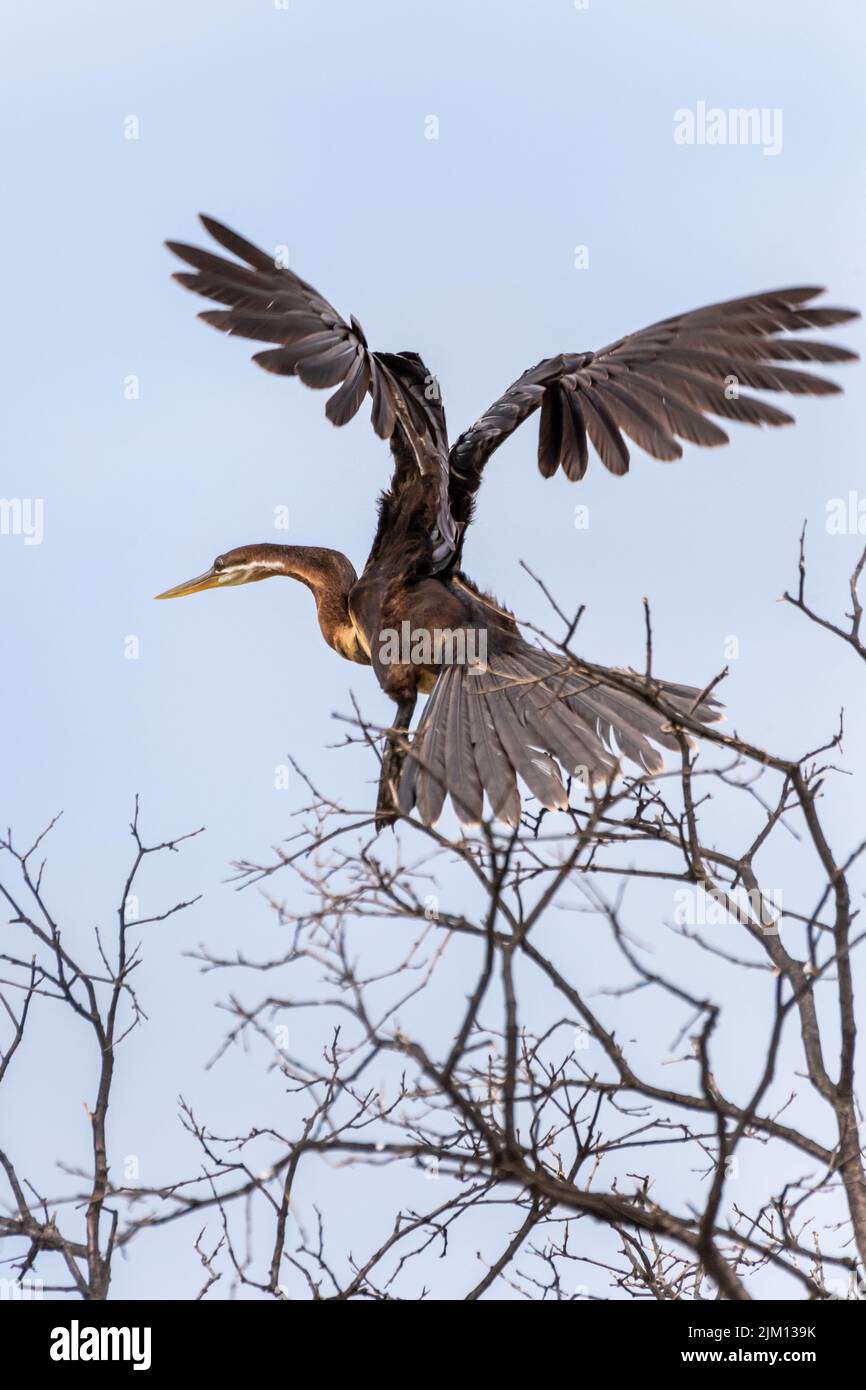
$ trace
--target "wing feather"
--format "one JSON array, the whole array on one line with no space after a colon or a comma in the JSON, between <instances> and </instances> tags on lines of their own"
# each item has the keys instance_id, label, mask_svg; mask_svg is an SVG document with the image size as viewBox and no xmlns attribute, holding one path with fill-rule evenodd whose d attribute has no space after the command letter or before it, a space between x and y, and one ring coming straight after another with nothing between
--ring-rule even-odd
<instances>
[{"instance_id":1,"label":"wing feather","mask_svg":"<svg viewBox=\"0 0 866 1390\"><path fill-rule=\"evenodd\" d=\"M416 467L429 483L423 494L432 500L431 567L447 565L456 548L457 534L449 504L449 470L447 434L441 401L427 389L431 378L417 354L373 352L360 325L352 315L348 321L306 281L212 217L202 216L202 224L222 249L238 259L233 260L184 242L168 241L169 250L194 269L177 273L174 278L188 290L226 307L206 310L199 317L219 331L275 345L252 356L261 368L278 375L298 377L305 385L317 389L337 388L326 404L326 417L340 427L355 417L366 395L372 396L371 422L378 436L391 442L397 480L404 469Z\"/></svg>"},{"instance_id":2,"label":"wing feather","mask_svg":"<svg viewBox=\"0 0 866 1390\"><path fill-rule=\"evenodd\" d=\"M752 425L778 427L792 422L790 414L740 389L817 396L835 394L839 386L822 376L776 363L845 363L856 359L857 353L836 344L791 336L796 330L831 327L858 318L857 311L811 303L824 290L814 286L798 286L720 302L665 319L594 352L559 354L530 367L455 443L450 453L450 508L459 524L468 523L486 462L503 441L540 407L538 467L546 478L560 467L575 481L584 475L586 436L607 469L620 476L629 469L629 452L622 434L657 459L672 460L682 455L681 441L709 448L729 442L725 432L709 415Z\"/></svg>"}]
</instances>

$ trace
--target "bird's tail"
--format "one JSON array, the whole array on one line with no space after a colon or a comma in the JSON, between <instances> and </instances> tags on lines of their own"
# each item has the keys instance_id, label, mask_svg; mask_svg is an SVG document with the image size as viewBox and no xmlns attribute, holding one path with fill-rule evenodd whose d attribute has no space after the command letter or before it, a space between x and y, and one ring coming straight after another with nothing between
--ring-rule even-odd
<instances>
[{"instance_id":1,"label":"bird's tail","mask_svg":"<svg viewBox=\"0 0 866 1390\"><path fill-rule=\"evenodd\" d=\"M521 641L507 652L494 656L485 670L465 665L443 666L408 751L399 787L399 805L407 815L415 806L424 824L434 824L448 795L461 822L475 826L482 820L484 795L495 818L516 826L521 811L517 777L546 808L563 809L568 800L562 773L579 776L586 786L614 775L623 756L637 765L642 773L654 775L665 765L659 748L680 748L666 716L652 707L637 691L625 690ZM689 686L655 681L655 688L672 709L708 725L723 717L720 702ZM610 670L610 676L628 677L638 687L635 672Z\"/></svg>"}]
</instances>

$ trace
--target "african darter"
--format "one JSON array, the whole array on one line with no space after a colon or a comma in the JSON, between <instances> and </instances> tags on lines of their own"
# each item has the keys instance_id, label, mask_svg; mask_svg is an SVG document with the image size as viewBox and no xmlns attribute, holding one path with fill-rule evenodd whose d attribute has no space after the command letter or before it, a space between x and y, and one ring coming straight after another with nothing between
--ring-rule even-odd
<instances>
[{"instance_id":1,"label":"african darter","mask_svg":"<svg viewBox=\"0 0 866 1390\"><path fill-rule=\"evenodd\" d=\"M545 807L563 808L567 799L562 772L606 780L618 768L620 754L651 775L664 763L657 747L680 747L666 716L641 697L639 682L608 685L597 667L589 673L524 640L511 614L473 584L462 570L462 552L485 465L499 445L533 414L539 413L538 470L548 479L560 468L572 482L584 478L591 446L609 472L622 477L630 466L625 436L658 460L680 458L683 441L710 448L728 442L727 433L710 416L768 427L789 424L792 416L739 388L810 395L828 395L840 389L825 378L783 363L841 363L857 356L843 347L793 336L797 331L834 325L858 316L852 311L814 305L819 288L790 288L730 300L674 316L594 351L561 353L530 368L450 447L436 380L415 352L373 352L357 319L345 320L312 286L217 221L202 216L204 227L236 261L175 241L168 248L194 269L174 275L179 284L222 306L199 316L220 331L276 345L253 355L259 366L317 388L337 388L327 401L325 415L337 427L351 420L369 395L373 428L391 447L394 475L379 503L378 527L360 578L344 554L327 548L262 543L221 553L207 572L158 596L166 598L283 575L299 580L312 591L324 640L342 657L371 667L397 709L382 766L377 814L380 825L415 807L426 825L438 820L447 794L464 825L481 821L485 793L493 816L514 825L520 816L517 776ZM704 725L721 717L717 700L692 687L657 681L654 688L672 710ZM410 743L408 733L419 692L430 696ZM413 650L393 649L393 633L410 633Z\"/></svg>"}]
</instances>

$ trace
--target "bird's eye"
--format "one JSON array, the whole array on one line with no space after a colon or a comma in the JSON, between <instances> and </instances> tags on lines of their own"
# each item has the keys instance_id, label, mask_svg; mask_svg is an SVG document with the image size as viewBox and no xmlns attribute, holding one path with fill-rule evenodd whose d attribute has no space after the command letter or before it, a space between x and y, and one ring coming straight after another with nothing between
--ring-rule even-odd
<instances>
[{"instance_id":1,"label":"bird's eye","mask_svg":"<svg viewBox=\"0 0 866 1390\"><path fill-rule=\"evenodd\" d=\"M221 558L217 558L214 563L214 570L218 572L222 571L224 567L224 562Z\"/></svg>"}]
</instances>

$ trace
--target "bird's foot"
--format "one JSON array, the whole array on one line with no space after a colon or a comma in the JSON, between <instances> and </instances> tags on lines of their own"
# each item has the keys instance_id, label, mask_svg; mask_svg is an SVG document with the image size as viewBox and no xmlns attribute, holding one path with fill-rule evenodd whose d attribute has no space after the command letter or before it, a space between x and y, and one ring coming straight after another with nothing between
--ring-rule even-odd
<instances>
[{"instance_id":1,"label":"bird's foot","mask_svg":"<svg viewBox=\"0 0 866 1390\"><path fill-rule=\"evenodd\" d=\"M383 778L380 782L379 792L375 814L375 826L377 834L388 827L393 827L400 814L393 791L392 784L385 782Z\"/></svg>"},{"instance_id":2,"label":"bird's foot","mask_svg":"<svg viewBox=\"0 0 866 1390\"><path fill-rule=\"evenodd\" d=\"M388 827L393 827L400 815L397 794L405 754L403 749L394 739L393 734L388 737L387 747L383 759L379 782L375 819L377 833ZM404 737L406 731L393 731Z\"/></svg>"},{"instance_id":3,"label":"bird's foot","mask_svg":"<svg viewBox=\"0 0 866 1390\"><path fill-rule=\"evenodd\" d=\"M387 735L380 776L375 821L377 833L388 826L393 827L401 814L398 801L398 792L406 751L406 741L416 702L416 695L413 690L408 696L397 701L394 726Z\"/></svg>"}]
</instances>

